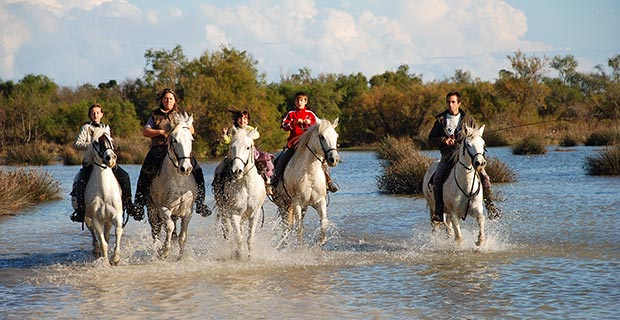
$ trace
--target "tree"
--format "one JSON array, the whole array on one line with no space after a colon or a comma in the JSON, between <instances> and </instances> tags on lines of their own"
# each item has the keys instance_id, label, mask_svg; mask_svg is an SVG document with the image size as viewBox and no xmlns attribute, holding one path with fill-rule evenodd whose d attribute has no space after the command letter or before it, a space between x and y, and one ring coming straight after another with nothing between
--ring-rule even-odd
<instances>
[{"instance_id":1,"label":"tree","mask_svg":"<svg viewBox=\"0 0 620 320\"><path fill-rule=\"evenodd\" d=\"M40 138L42 132L41 127L41 120L53 112L53 106L52 99L54 94L57 89L57 85L50 79L43 75L38 75L28 74L18 82L6 100L6 123L12 125L8 125L6 132L7 137L11 142L20 144L33 142Z\"/></svg>"},{"instance_id":2,"label":"tree","mask_svg":"<svg viewBox=\"0 0 620 320\"><path fill-rule=\"evenodd\" d=\"M509 102L509 106L513 109L511 115L512 119L507 119L516 123L531 120L537 116L537 112L540 107L544 108L544 98L549 94L549 89L542 81L545 70L546 63L546 59L534 56L528 57L520 51L516 51L513 57L508 55L513 71L502 70L499 74L499 78L495 84L497 93Z\"/></svg>"}]
</instances>

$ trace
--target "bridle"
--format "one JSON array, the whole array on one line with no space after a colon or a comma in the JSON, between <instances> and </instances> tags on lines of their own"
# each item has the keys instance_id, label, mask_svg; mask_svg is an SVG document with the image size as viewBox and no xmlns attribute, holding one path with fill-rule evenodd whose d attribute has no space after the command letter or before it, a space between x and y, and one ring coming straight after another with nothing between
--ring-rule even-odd
<instances>
[{"instance_id":1,"label":"bridle","mask_svg":"<svg viewBox=\"0 0 620 320\"><path fill-rule=\"evenodd\" d=\"M324 136L325 135L320 134L318 135L320 146L321 146L321 150L323 153L323 158L319 157L315 151L311 149L307 142L306 144L306 148L312 153L314 157L322 163L326 161L325 157L329 152L333 151L337 151L337 148L332 147L328 146L326 148L325 143L327 142Z\"/></svg>"},{"instance_id":2,"label":"bridle","mask_svg":"<svg viewBox=\"0 0 620 320\"><path fill-rule=\"evenodd\" d=\"M464 139L462 143L463 144L463 148L462 155L464 156L466 151L469 156L472 163L471 167L467 167L459 158L459 164L460 164L468 171L473 170L473 162L475 157L479 155L480 155L484 158L485 157L485 153L484 152L482 153L478 152L473 154L467 146L467 143L464 141L467 139ZM484 149L486 153L486 148L484 148Z\"/></svg>"},{"instance_id":3,"label":"bridle","mask_svg":"<svg viewBox=\"0 0 620 320\"><path fill-rule=\"evenodd\" d=\"M175 142L172 134L169 138L168 141L168 145L169 145L167 153L168 157L171 161L174 167L178 169L180 164L180 161L184 159L191 159L191 157L187 156L179 156L176 151L174 147ZM178 129L185 129L189 130L191 129L187 126L183 126ZM174 160L173 158L170 154L170 150L172 150L172 154L174 155Z\"/></svg>"},{"instance_id":4,"label":"bridle","mask_svg":"<svg viewBox=\"0 0 620 320\"><path fill-rule=\"evenodd\" d=\"M252 143L249 147L249 150L248 155L246 160L243 160L241 157L237 156L233 157L230 161L231 167L235 160L240 160L243 165L244 170L243 173L245 174L255 167L255 164L253 154L254 147ZM248 168L248 164L252 164L253 165ZM231 144L232 146L232 141Z\"/></svg>"},{"instance_id":5,"label":"bridle","mask_svg":"<svg viewBox=\"0 0 620 320\"><path fill-rule=\"evenodd\" d=\"M477 152L473 154L467 146L466 139L462 141L463 147L462 155L464 156L466 150L472 164L469 168L462 162L460 156L458 161L461 166L467 171L467 175L469 175L469 172L474 172L474 177L469 192L466 192L461 185L460 185L456 174L453 174L456 185L463 194L467 199L467 204L466 211L464 217L466 217L469 211L473 198L478 195L481 190L481 180L478 173L474 169L473 165L474 159L477 155L482 155L484 158L484 153ZM476 190L473 189L477 186Z\"/></svg>"},{"instance_id":6,"label":"bridle","mask_svg":"<svg viewBox=\"0 0 620 320\"><path fill-rule=\"evenodd\" d=\"M98 140L93 143L93 149L102 160L102 163L97 163L93 158L93 163L99 167L103 169L109 168L108 167L103 160L105 156L105 152L108 150L114 150L114 147L112 141L108 137L106 134L102 134L98 139Z\"/></svg>"}]
</instances>

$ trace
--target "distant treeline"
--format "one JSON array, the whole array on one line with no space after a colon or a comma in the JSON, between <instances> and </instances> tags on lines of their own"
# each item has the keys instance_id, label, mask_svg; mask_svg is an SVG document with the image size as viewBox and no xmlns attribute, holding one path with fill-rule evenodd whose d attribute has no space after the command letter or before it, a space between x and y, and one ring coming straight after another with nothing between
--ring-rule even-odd
<instances>
[{"instance_id":1,"label":"distant treeline","mask_svg":"<svg viewBox=\"0 0 620 320\"><path fill-rule=\"evenodd\" d=\"M474 79L468 71L456 70L451 78L440 81L424 82L423 75L412 72L407 65L368 78L362 74L322 74L312 78L310 69L301 69L295 74L282 76L279 83L268 83L256 67L258 62L246 51L223 47L214 52L207 52L195 59L188 59L179 45L169 51L149 49L145 53L146 65L143 77L118 83L115 79L96 85L87 83L74 88L60 86L45 75L27 75L17 82L0 80L0 152L11 146L41 142L65 145L73 141L81 125L87 120L88 105L102 103L105 113L104 122L110 123L114 137L133 138L141 136L141 125L157 105L156 94L165 87L173 88L180 97L179 104L194 115L197 134L195 148L201 157L211 156L223 127L231 125L231 115L226 109L250 109L251 124L261 131L261 149L275 151L284 145L286 135L279 127L280 119L293 105L294 92L305 91L310 95L308 107L324 119L340 118L339 139L341 146L365 146L379 143L386 137L410 137L422 142L428 133L435 114L445 109L445 93L456 89L463 94L463 105L479 122L487 125L487 131L538 123L556 123L544 128L552 132L577 124L594 129L606 123L616 124L620 116L620 54L610 57L606 66L598 65L589 73L577 72L578 63L572 55L548 57L527 56L519 50L509 57L511 70L500 70L494 82ZM557 77L548 77L552 68ZM504 131L509 136L521 133Z\"/></svg>"}]
</instances>

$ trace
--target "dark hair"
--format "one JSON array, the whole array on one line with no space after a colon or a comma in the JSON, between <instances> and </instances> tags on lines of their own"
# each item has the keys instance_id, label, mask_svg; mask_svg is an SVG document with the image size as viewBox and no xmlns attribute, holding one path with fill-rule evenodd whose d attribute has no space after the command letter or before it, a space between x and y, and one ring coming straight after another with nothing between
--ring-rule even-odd
<instances>
[{"instance_id":1,"label":"dark hair","mask_svg":"<svg viewBox=\"0 0 620 320\"><path fill-rule=\"evenodd\" d=\"M102 113L103 113L103 108L100 104L94 103L96 104L93 104L89 107L88 112L89 116L92 109L96 108L100 108Z\"/></svg>"},{"instance_id":2,"label":"dark hair","mask_svg":"<svg viewBox=\"0 0 620 320\"><path fill-rule=\"evenodd\" d=\"M460 104L461 100L461 94L457 91L453 91L449 92L446 96L446 100L447 100L452 96L456 96L457 98L457 100Z\"/></svg>"},{"instance_id":3,"label":"dark hair","mask_svg":"<svg viewBox=\"0 0 620 320\"><path fill-rule=\"evenodd\" d=\"M295 99L296 99L301 96L303 96L307 98L308 98L308 96L305 92L301 91L297 92L295 95Z\"/></svg>"},{"instance_id":4,"label":"dark hair","mask_svg":"<svg viewBox=\"0 0 620 320\"><path fill-rule=\"evenodd\" d=\"M234 125L237 126L237 121L244 116L246 116L249 122L250 118L250 113L248 109L247 108L241 111L233 109L228 109L228 111L232 113L232 117Z\"/></svg>"},{"instance_id":5,"label":"dark hair","mask_svg":"<svg viewBox=\"0 0 620 320\"><path fill-rule=\"evenodd\" d=\"M169 88L164 88L158 95L158 100L161 108L162 104L162 102L161 101L167 93L171 93L174 96L175 100L175 106L177 101L178 103L178 98L176 94L173 90Z\"/></svg>"}]
</instances>

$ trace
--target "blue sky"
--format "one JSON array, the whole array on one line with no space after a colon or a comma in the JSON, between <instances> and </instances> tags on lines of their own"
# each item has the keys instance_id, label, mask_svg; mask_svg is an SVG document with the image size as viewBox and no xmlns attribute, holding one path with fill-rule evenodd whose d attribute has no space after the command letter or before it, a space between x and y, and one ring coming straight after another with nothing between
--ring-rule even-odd
<instances>
[{"instance_id":1,"label":"blue sky","mask_svg":"<svg viewBox=\"0 0 620 320\"><path fill-rule=\"evenodd\" d=\"M61 85L72 86L88 83L95 84L113 79L120 82L142 76L145 65L144 53L149 48L171 50L178 43L190 60L224 45L247 51L258 63L257 68L271 82L308 67L314 76L323 73L363 73L369 77L408 64L412 73L422 74L424 81L440 80L451 77L456 69L464 70L483 80L495 80L499 70L511 68L507 57L519 49L529 55L550 57L571 54L577 58L580 71L592 71L595 65L607 66L607 59L620 53L620 1L610 0L457 0L311 0L161 1L139 0L0 0L0 79L17 81L27 74L45 74Z\"/></svg>"}]
</instances>

